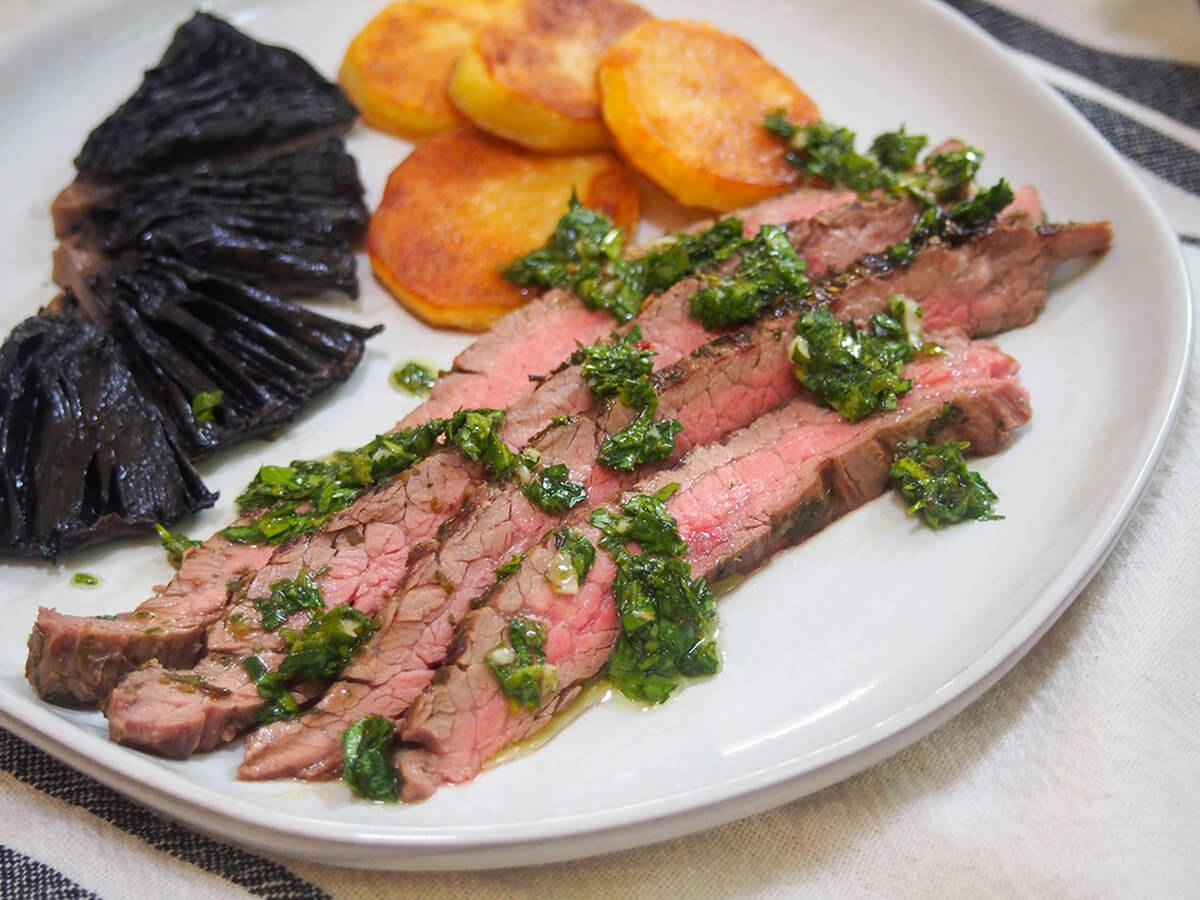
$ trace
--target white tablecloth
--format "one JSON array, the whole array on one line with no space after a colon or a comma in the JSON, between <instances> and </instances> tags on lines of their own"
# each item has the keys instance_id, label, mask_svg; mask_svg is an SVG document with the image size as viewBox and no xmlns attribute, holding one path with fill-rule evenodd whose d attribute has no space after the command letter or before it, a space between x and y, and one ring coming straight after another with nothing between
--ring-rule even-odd
<instances>
[{"instance_id":1,"label":"white tablecloth","mask_svg":"<svg viewBox=\"0 0 1200 900\"><path fill-rule=\"evenodd\" d=\"M772 897L889 895L1200 896L1200 609L1200 530L1195 526L1200 503L1200 375L1194 358L1183 407L1156 474L1111 558L1066 614L1015 670L962 715L905 751L846 782L771 812L684 839L592 860L494 872L397 875L351 871L260 855L214 842L143 810L8 734L0 733L0 896L211 897L254 895L276 897L412 895L426 897ZM1200 281L1200 12L1194 0L1081 0L1075 3L955 0L952 5L1012 47L1020 60L1058 88L1126 155L1178 230L1195 292ZM5 0L0 7L0 35L15 31L61 0Z\"/></svg>"}]
</instances>

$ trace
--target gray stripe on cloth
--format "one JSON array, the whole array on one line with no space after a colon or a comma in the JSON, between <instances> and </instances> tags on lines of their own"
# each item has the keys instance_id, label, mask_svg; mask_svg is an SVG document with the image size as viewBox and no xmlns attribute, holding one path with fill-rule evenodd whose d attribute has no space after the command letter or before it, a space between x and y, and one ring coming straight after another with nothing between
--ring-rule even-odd
<instances>
[{"instance_id":1,"label":"gray stripe on cloth","mask_svg":"<svg viewBox=\"0 0 1200 900\"><path fill-rule=\"evenodd\" d=\"M1036 23L979 0L943 0L946 4L964 14L1003 43L1075 73L1126 97L1194 128L1200 128L1200 66L1106 52L1083 45Z\"/></svg>"},{"instance_id":2,"label":"gray stripe on cloth","mask_svg":"<svg viewBox=\"0 0 1200 900\"><path fill-rule=\"evenodd\" d=\"M1200 152L1096 101L1078 95L1059 87L1058 91L1121 153L1144 168L1177 186L1194 194L1200 194Z\"/></svg>"},{"instance_id":3,"label":"gray stripe on cloth","mask_svg":"<svg viewBox=\"0 0 1200 900\"><path fill-rule=\"evenodd\" d=\"M98 898L97 894L87 890L54 869L6 846L0 845L0 898L41 898L77 900L84 898Z\"/></svg>"},{"instance_id":4,"label":"gray stripe on cloth","mask_svg":"<svg viewBox=\"0 0 1200 900\"><path fill-rule=\"evenodd\" d=\"M325 900L329 895L277 863L230 845L210 839L169 821L122 797L107 787L65 765L6 731L0 729L0 768L44 793L82 808L135 836L157 849L235 883L257 896L274 900Z\"/></svg>"}]
</instances>

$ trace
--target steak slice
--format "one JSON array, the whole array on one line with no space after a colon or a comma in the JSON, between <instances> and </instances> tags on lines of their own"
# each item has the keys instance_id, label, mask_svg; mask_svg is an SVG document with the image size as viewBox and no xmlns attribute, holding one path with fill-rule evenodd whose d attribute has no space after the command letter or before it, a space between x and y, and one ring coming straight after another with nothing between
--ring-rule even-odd
<instances>
[{"instance_id":1,"label":"steak slice","mask_svg":"<svg viewBox=\"0 0 1200 900\"><path fill-rule=\"evenodd\" d=\"M720 443L691 453L679 467L658 474L639 484L638 493L652 493L674 482L681 486L666 504L687 547L694 577L716 579L753 570L772 553L806 538L836 518L884 492L894 448L904 438L925 437L934 423L947 423L938 437L969 440L975 452L992 453L1008 443L1012 430L1029 420L1028 396L1015 380L1016 363L990 344L955 338L943 341L947 355L922 359L905 367L915 386L900 399L898 407L855 424L801 396ZM433 684L411 705L402 740L422 746L400 755L404 801L427 798L440 783L469 781L501 749L538 730L576 697L583 686L602 672L620 631L612 593L615 565L602 549L576 596L556 593L543 574L558 550L551 535L529 552L520 570L496 588L484 606L468 613L456 632L453 657L446 660ZM544 693L534 712L509 701L487 663L486 656L503 642L509 619L517 615L535 620L546 627L545 662L556 667L558 687ZM601 536L581 512L571 523L597 547ZM956 416L943 415L948 402L958 410Z\"/></svg>"},{"instance_id":2,"label":"steak slice","mask_svg":"<svg viewBox=\"0 0 1200 900\"><path fill-rule=\"evenodd\" d=\"M556 523L509 484L483 488L444 530L437 547L428 549L415 562L394 604L385 609L380 630L343 673L343 680L330 689L312 714L263 728L248 740L241 778L328 777L340 766L340 733L357 717L374 713L397 719L428 682L447 650L455 625L494 579L494 568L525 548ZM898 291L920 301L933 295L943 309L962 307L956 317L976 329L1022 324L1045 302L1044 286L1019 297L1007 287L1019 262L1025 287L1024 267L1033 267L1046 281L1064 252L1057 232L1045 236L1024 227L999 227L956 249L939 244L923 250L909 268L892 268L874 258L833 279L816 291L841 318L865 318L886 308L887 298ZM657 375L662 392L659 416L679 418L684 425L676 450L716 440L753 420L799 390L783 347L796 317L793 313L720 339ZM633 482L593 464L603 436L625 426L631 413L620 406L549 433L534 444L547 462L567 464L574 481L587 485L591 503L603 502ZM1106 245L1106 226L1072 226L1096 234L1094 253ZM1005 320L990 297L995 294L1012 307ZM1072 253L1083 243L1071 239Z\"/></svg>"},{"instance_id":3,"label":"steak slice","mask_svg":"<svg viewBox=\"0 0 1200 900\"><path fill-rule=\"evenodd\" d=\"M328 607L347 602L368 615L376 613L404 578L411 546L433 537L440 522L456 512L470 482L481 477L480 467L444 449L356 502L315 535L294 538L278 550L209 634L208 649L223 661L216 669L205 667L226 694L203 693L166 705L175 713L169 721L188 721L170 733L170 746L175 754L209 749L250 725L259 706L240 692L248 678L239 666L225 665L227 658L246 658L252 646L283 649L277 634L259 632L257 611L249 601L267 595L275 581L298 578L301 571L315 573ZM531 382L527 370L515 378L498 378L470 370L498 352L548 360L546 348L555 346L569 356L583 328L596 328L596 316L564 292L552 292L508 318L469 350L455 362L457 382L448 390L440 378L428 404L400 425L415 424L461 398L461 390L475 391L483 387L504 406L514 400L516 392L533 391L513 406L500 434L509 445L522 446L554 416L585 411L592 403L591 395L575 362L539 382ZM796 230L799 239L824 247L826 232L836 231L842 255L823 249L824 266L907 235L916 212L909 201L890 201L865 208L852 204L843 223L836 209L825 214L829 223ZM164 731L155 703L140 696L156 692L178 693L186 683L166 676L164 664L140 674L108 704L111 735L120 741L152 750ZM689 318L689 299L701 287L700 279L688 278L649 302L640 319L645 337L663 348L656 363L672 362L710 336ZM776 199L771 210L806 215L844 197L841 193L809 188L792 193L793 205ZM870 243L846 241L853 232L852 219ZM612 321L606 314L593 341L611 329ZM544 324L532 329L531 318L552 322L549 332ZM539 339L527 354L523 349L534 336Z\"/></svg>"},{"instance_id":4,"label":"steak slice","mask_svg":"<svg viewBox=\"0 0 1200 900\"><path fill-rule=\"evenodd\" d=\"M448 417L459 409L475 407L506 408L532 388L528 380L553 370L583 345L590 345L612 333L615 321L607 311L589 309L569 292L552 289L502 318L456 358L450 371L439 376L428 399L419 410L402 420L398 427L407 427L434 417ZM825 212L838 210L857 199L853 193L830 188L805 186L730 215L741 215L746 235L754 234L762 224L807 220ZM847 245L848 255L842 254L840 269L862 253L881 248L887 244L865 244L860 240ZM694 232L712 224L710 220L687 229ZM646 320L645 310L638 321ZM658 346L665 348L663 337Z\"/></svg>"},{"instance_id":5,"label":"steak slice","mask_svg":"<svg viewBox=\"0 0 1200 900\"><path fill-rule=\"evenodd\" d=\"M277 548L273 546L233 544L218 534L187 554L178 573L167 588L130 613L121 614L114 619L68 616L51 609L41 609L31 637L27 673L38 694L45 696L39 685L51 687L58 702L85 706L105 699L122 676L155 658L166 668L193 666L204 649L204 633L218 620L230 598L229 584L266 565ZM396 430L417 426L436 418L450 416L460 408L485 407L506 408L536 388L538 378L575 352L579 344L593 343L612 331L611 315L589 309L566 291L549 291L509 314L455 357L451 371L440 375L429 397L395 426ZM802 218L846 204L847 192L804 187L746 210L748 223L762 224L764 217ZM522 425L519 416L510 418L505 428L539 429L554 412L532 416ZM154 620L147 630L121 623L126 619L139 621L148 615ZM568 379L560 379L553 388L543 387L542 397L568 386ZM346 511L350 527L366 523L357 512ZM82 657L69 650L86 640L91 651ZM390 501L374 497L372 505Z\"/></svg>"}]
</instances>

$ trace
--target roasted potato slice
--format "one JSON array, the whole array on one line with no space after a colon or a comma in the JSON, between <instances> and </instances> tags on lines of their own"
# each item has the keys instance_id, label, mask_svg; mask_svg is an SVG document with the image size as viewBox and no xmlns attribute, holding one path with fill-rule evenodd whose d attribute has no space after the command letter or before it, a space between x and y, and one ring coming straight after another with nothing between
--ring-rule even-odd
<instances>
[{"instance_id":1,"label":"roasted potato slice","mask_svg":"<svg viewBox=\"0 0 1200 900\"><path fill-rule=\"evenodd\" d=\"M500 269L514 259L543 245L566 210L573 189L584 204L605 212L618 224L630 230L637 221L639 201L635 179L614 154L603 152L548 156L532 153L465 126L433 136L422 143L390 174L382 200L371 221L366 248L378 279L408 309L430 324L480 330L525 301L528 292L502 278Z\"/></svg>"},{"instance_id":2,"label":"roasted potato slice","mask_svg":"<svg viewBox=\"0 0 1200 900\"><path fill-rule=\"evenodd\" d=\"M339 81L351 101L360 109L365 124L410 138L421 137L462 123L464 119L450 100L446 88L455 63L481 27L514 5L516 0L407 0L386 6L350 43L339 72Z\"/></svg>"},{"instance_id":3,"label":"roasted potato slice","mask_svg":"<svg viewBox=\"0 0 1200 900\"><path fill-rule=\"evenodd\" d=\"M480 128L531 148L556 151L594 149L608 146L610 142L600 114L596 72L600 59L621 35L649 16L642 8L622 0L523 0L511 11L483 28L455 66L448 91L456 106Z\"/></svg>"},{"instance_id":4,"label":"roasted potato slice","mask_svg":"<svg viewBox=\"0 0 1200 900\"><path fill-rule=\"evenodd\" d=\"M785 146L762 127L766 112L782 108L792 122L807 123L819 118L818 106L786 76L762 58L750 44L704 23L652 20L634 27L614 45L602 62L599 73L603 115L619 151L635 167L683 204L720 210L735 209L779 192L797 180L798 172L785 161Z\"/></svg>"}]
</instances>

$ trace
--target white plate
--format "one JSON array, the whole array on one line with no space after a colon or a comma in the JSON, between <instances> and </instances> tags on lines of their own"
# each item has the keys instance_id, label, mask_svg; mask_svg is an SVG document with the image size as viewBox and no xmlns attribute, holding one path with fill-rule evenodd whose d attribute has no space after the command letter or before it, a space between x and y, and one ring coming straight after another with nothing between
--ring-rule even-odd
<instances>
[{"instance_id":1,"label":"white plate","mask_svg":"<svg viewBox=\"0 0 1200 900\"><path fill-rule=\"evenodd\" d=\"M706 19L748 39L819 99L827 116L870 135L900 123L932 137L963 136L988 149L984 178L1037 183L1054 217L1113 220L1117 245L1102 262L1060 284L1037 325L1002 336L1001 345L1022 361L1036 416L1013 447L979 466L998 493L1005 520L933 533L906 519L899 501L882 499L777 559L721 603L724 671L652 712L612 701L586 714L540 751L410 808L354 801L341 785L241 784L234 779L238 747L182 763L165 762L108 743L100 714L67 712L35 701L24 679L25 638L39 602L86 615L132 607L170 573L159 549L147 540L85 553L58 566L5 564L6 633L0 638L0 723L129 796L205 831L257 847L347 865L402 869L516 865L609 851L694 831L782 803L834 782L900 749L962 709L1021 657L1075 596L1111 548L1157 457L1181 388L1191 326L1187 284L1173 234L1122 161L1062 101L1021 71L989 40L939 5L911 2L742 3L735 0L646 0L658 15ZM7 215L0 252L6 287L0 319L5 330L51 297L49 200L72 176L71 160L89 129L132 90L194 3L110 0L65 12L0 49L0 115ZM204 473L225 499L187 529L208 534L229 518L232 498L258 465L360 443L413 405L386 385L391 366L412 355L444 366L467 339L422 328L397 310L367 275L360 307L336 305L337 315L388 325L349 384L274 442L228 454ZM335 73L343 48L382 0L231 2L212 5L258 37L295 46L326 73ZM351 138L373 204L405 145L359 128ZM83 570L103 578L99 589L72 588L70 574Z\"/></svg>"}]
</instances>

